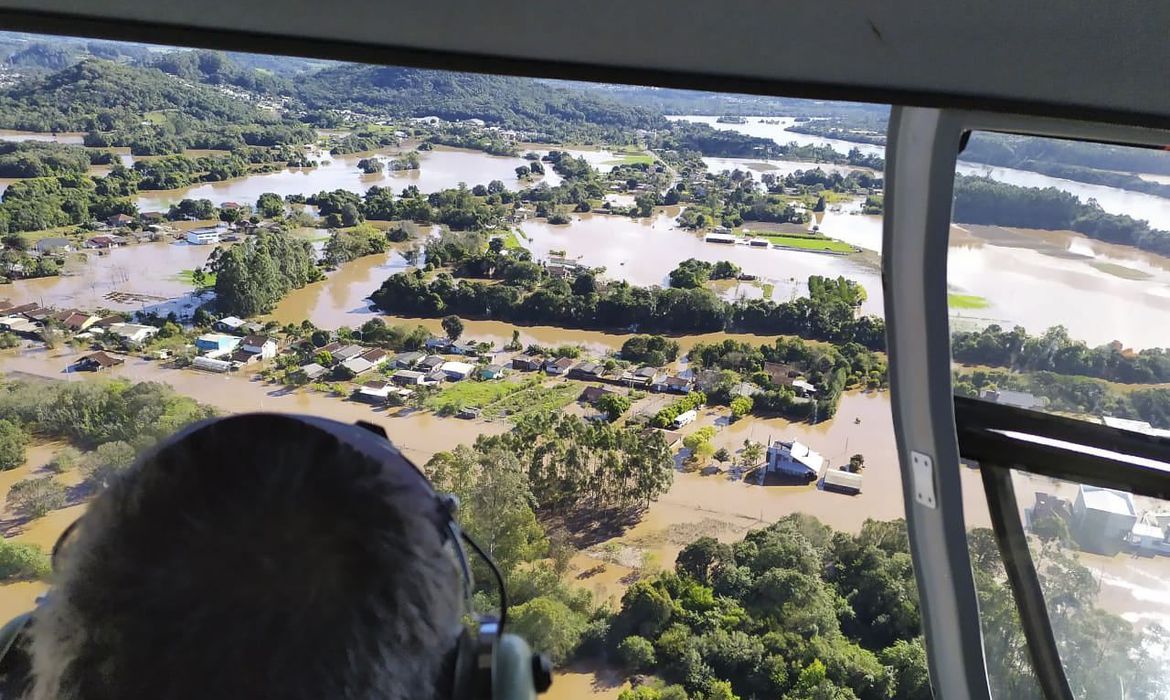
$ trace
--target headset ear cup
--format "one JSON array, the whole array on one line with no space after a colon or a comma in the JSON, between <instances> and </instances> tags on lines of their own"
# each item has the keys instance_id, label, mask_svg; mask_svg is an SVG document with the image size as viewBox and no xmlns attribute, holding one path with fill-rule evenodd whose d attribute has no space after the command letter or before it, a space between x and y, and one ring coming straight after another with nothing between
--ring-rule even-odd
<instances>
[{"instance_id":1,"label":"headset ear cup","mask_svg":"<svg viewBox=\"0 0 1170 700\"><path fill-rule=\"evenodd\" d=\"M540 657L534 656L528 644L519 636L512 634L502 634L495 646L494 660L492 676L493 696L496 700L536 700L538 689L536 682L538 678L538 670L534 661ZM548 684L544 682L542 690L547 690ZM547 675L542 663L540 671Z\"/></svg>"}]
</instances>

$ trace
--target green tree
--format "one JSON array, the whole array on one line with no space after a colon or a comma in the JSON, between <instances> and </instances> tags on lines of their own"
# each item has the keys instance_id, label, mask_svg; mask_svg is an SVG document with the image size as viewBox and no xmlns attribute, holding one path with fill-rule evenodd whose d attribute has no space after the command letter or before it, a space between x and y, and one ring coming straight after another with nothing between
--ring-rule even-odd
<instances>
[{"instance_id":1,"label":"green tree","mask_svg":"<svg viewBox=\"0 0 1170 700\"><path fill-rule=\"evenodd\" d=\"M464 324L458 316L452 315L442 318L441 325L448 338L452 341L456 341L464 332Z\"/></svg>"},{"instance_id":2,"label":"green tree","mask_svg":"<svg viewBox=\"0 0 1170 700\"><path fill-rule=\"evenodd\" d=\"M21 480L12 486L7 497L7 506L15 512L25 517L32 518L40 517L50 511L64 507L67 503L66 492L66 487L58 482L51 476Z\"/></svg>"},{"instance_id":3,"label":"green tree","mask_svg":"<svg viewBox=\"0 0 1170 700\"><path fill-rule=\"evenodd\" d=\"M25 459L25 448L29 439L24 431L16 424L6 419L0 419L0 470L10 470L22 464Z\"/></svg>"},{"instance_id":4,"label":"green tree","mask_svg":"<svg viewBox=\"0 0 1170 700\"><path fill-rule=\"evenodd\" d=\"M752 397L748 396L737 396L731 400L729 404L733 420L737 420L745 416L751 412L754 404Z\"/></svg>"},{"instance_id":5,"label":"green tree","mask_svg":"<svg viewBox=\"0 0 1170 700\"><path fill-rule=\"evenodd\" d=\"M653 645L645 638L635 635L624 638L617 648L618 658L624 667L631 673L646 673L652 671L656 664L656 659Z\"/></svg>"},{"instance_id":6,"label":"green tree","mask_svg":"<svg viewBox=\"0 0 1170 700\"><path fill-rule=\"evenodd\" d=\"M905 700L933 700L925 650L921 637L911 640L899 640L879 653L879 658L882 664L891 669L895 680L896 697Z\"/></svg>"},{"instance_id":7,"label":"green tree","mask_svg":"<svg viewBox=\"0 0 1170 700\"><path fill-rule=\"evenodd\" d=\"M136 458L136 451L129 443L122 441L111 441L99 445L96 450L85 457L82 468L89 482L99 487L105 487L119 474L128 469L133 463Z\"/></svg>"},{"instance_id":8,"label":"green tree","mask_svg":"<svg viewBox=\"0 0 1170 700\"><path fill-rule=\"evenodd\" d=\"M745 438L741 452L741 456L745 467L750 468L758 466L762 461L764 454L764 445Z\"/></svg>"},{"instance_id":9,"label":"green tree","mask_svg":"<svg viewBox=\"0 0 1170 700\"><path fill-rule=\"evenodd\" d=\"M560 600L542 595L513 608L509 617L513 631L528 641L535 650L548 654L553 662L559 664L565 661L576 647L585 629L587 621L584 616L573 610Z\"/></svg>"},{"instance_id":10,"label":"green tree","mask_svg":"<svg viewBox=\"0 0 1170 700\"><path fill-rule=\"evenodd\" d=\"M0 581L37 580L47 580L51 572L51 563L48 555L35 545L15 542L5 539L0 539Z\"/></svg>"},{"instance_id":11,"label":"green tree","mask_svg":"<svg viewBox=\"0 0 1170 700\"><path fill-rule=\"evenodd\" d=\"M631 402L628 397L617 393L612 392L603 394L595 403L597 409L606 414L608 420L612 422L616 420L630 408Z\"/></svg>"},{"instance_id":12,"label":"green tree","mask_svg":"<svg viewBox=\"0 0 1170 700\"><path fill-rule=\"evenodd\" d=\"M711 441L715 433L715 428L709 426L699 429L683 438L683 444L686 449L690 451L692 461L700 462L713 455L715 449Z\"/></svg>"},{"instance_id":13,"label":"green tree","mask_svg":"<svg viewBox=\"0 0 1170 700\"><path fill-rule=\"evenodd\" d=\"M731 453L725 448L721 447L713 453L713 458L722 465L732 459Z\"/></svg>"},{"instance_id":14,"label":"green tree","mask_svg":"<svg viewBox=\"0 0 1170 700\"><path fill-rule=\"evenodd\" d=\"M734 563L734 558L730 547L709 536L704 536L692 542L682 549L677 557L675 566L677 573L689 576L701 584L710 585L712 575L717 567L723 566Z\"/></svg>"},{"instance_id":15,"label":"green tree","mask_svg":"<svg viewBox=\"0 0 1170 700\"><path fill-rule=\"evenodd\" d=\"M626 636L634 634L647 638L656 638L669 623L674 609L673 600L668 592L648 581L639 581L629 588L623 596L620 610L614 621L615 628L626 632Z\"/></svg>"},{"instance_id":16,"label":"green tree","mask_svg":"<svg viewBox=\"0 0 1170 700\"><path fill-rule=\"evenodd\" d=\"M281 216L285 210L285 203L279 195L269 192L260 194L256 204L256 210L260 217L271 219Z\"/></svg>"},{"instance_id":17,"label":"green tree","mask_svg":"<svg viewBox=\"0 0 1170 700\"><path fill-rule=\"evenodd\" d=\"M48 464L50 470L57 473L63 473L71 470L77 467L81 462L81 454L77 449L70 446L65 446L58 450L54 456L52 461Z\"/></svg>"}]
</instances>

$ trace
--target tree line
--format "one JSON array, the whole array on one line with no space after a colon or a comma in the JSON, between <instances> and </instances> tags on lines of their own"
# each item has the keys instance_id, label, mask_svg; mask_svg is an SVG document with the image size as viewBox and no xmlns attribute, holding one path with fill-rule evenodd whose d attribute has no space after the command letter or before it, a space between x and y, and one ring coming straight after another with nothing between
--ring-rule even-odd
<instances>
[{"instance_id":1,"label":"tree line","mask_svg":"<svg viewBox=\"0 0 1170 700\"><path fill-rule=\"evenodd\" d=\"M415 269L391 275L370 298L380 310L391 314L439 317L454 314L464 317L483 318L575 328L648 331L668 333L747 332L774 335L793 335L839 343L855 342L874 350L884 349L884 323L878 316L855 316L855 307L845 299L830 295L778 303L762 299L726 302L708 289L642 288L623 282L610 283L601 291L594 286L570 281L549 276L530 282L488 284L461 279L457 281L449 274L441 273L432 280L421 270Z\"/></svg>"},{"instance_id":2,"label":"tree line","mask_svg":"<svg viewBox=\"0 0 1170 700\"><path fill-rule=\"evenodd\" d=\"M1165 348L1153 348L1136 351L1127 350L1118 341L1091 348L1083 341L1071 338L1063 326L1053 326L1040 335L1030 335L1019 325L1009 331L994 323L980 330L952 332L952 358L964 364L1004 367L1017 371L1047 371L1067 375L1077 375L1130 384L1170 383L1170 355Z\"/></svg>"},{"instance_id":3,"label":"tree line","mask_svg":"<svg viewBox=\"0 0 1170 700\"><path fill-rule=\"evenodd\" d=\"M1164 255L1170 254L1170 232L1152 228L1147 221L1106 212L1092 198L1086 203L1070 193L1054 188L1022 187L999 182L983 177L957 175L955 180L953 217L956 222L1055 230L1071 230L1102 241L1135 247Z\"/></svg>"}]
</instances>

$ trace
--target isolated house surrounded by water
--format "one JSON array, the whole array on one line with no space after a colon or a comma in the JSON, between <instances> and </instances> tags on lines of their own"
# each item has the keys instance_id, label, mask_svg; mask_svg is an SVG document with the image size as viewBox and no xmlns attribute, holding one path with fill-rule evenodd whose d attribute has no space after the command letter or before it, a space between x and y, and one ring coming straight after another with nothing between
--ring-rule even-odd
<instances>
[{"instance_id":1,"label":"isolated house surrounded by water","mask_svg":"<svg viewBox=\"0 0 1170 700\"><path fill-rule=\"evenodd\" d=\"M794 440L789 442L777 441L770 445L767 452L767 471L775 474L813 479L818 477L824 465L824 458L799 441Z\"/></svg>"},{"instance_id":2,"label":"isolated house surrounded by water","mask_svg":"<svg viewBox=\"0 0 1170 700\"><path fill-rule=\"evenodd\" d=\"M1072 507L1071 531L1078 544L1084 549L1093 552L1112 555L1118 553L1137 521L1136 510L1130 493L1083 484L1078 487L1077 496Z\"/></svg>"},{"instance_id":3,"label":"isolated house surrounded by water","mask_svg":"<svg viewBox=\"0 0 1170 700\"><path fill-rule=\"evenodd\" d=\"M216 244L220 242L222 236L226 231L226 229L217 227L203 227L189 230L186 234L186 239L189 244L196 245L207 245Z\"/></svg>"}]
</instances>

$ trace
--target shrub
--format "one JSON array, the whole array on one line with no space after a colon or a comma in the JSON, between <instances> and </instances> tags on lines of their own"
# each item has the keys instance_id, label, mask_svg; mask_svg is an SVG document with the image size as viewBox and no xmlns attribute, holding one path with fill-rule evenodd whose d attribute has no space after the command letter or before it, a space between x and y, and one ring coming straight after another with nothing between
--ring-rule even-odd
<instances>
[{"instance_id":1,"label":"shrub","mask_svg":"<svg viewBox=\"0 0 1170 700\"><path fill-rule=\"evenodd\" d=\"M51 476L27 479L18 482L11 487L7 497L7 506L18 514L31 518L39 517L49 512L63 507L67 504L66 487L58 482Z\"/></svg>"}]
</instances>

